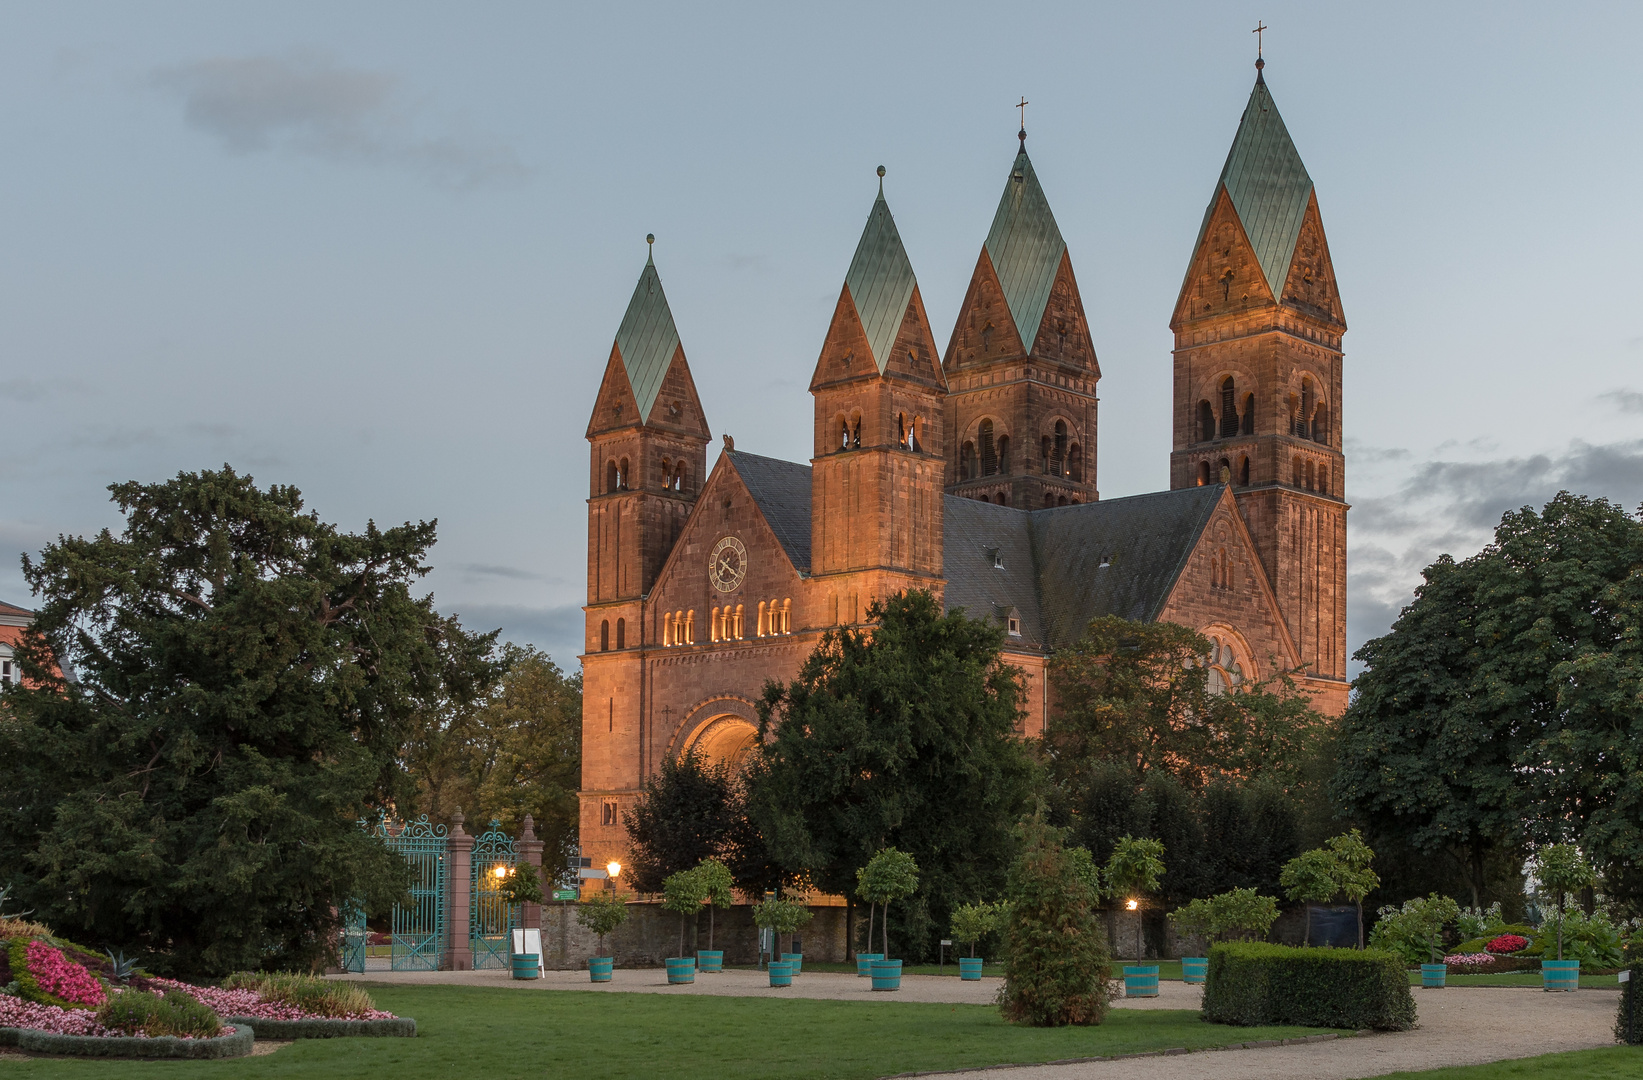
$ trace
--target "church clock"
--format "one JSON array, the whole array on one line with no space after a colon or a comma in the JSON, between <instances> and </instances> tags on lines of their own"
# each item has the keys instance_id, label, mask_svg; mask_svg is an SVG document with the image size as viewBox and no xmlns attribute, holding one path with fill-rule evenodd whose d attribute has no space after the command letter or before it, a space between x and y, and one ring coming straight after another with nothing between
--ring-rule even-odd
<instances>
[{"instance_id":1,"label":"church clock","mask_svg":"<svg viewBox=\"0 0 1643 1080\"><path fill-rule=\"evenodd\" d=\"M746 576L748 561L747 551L743 543L735 536L727 536L719 541L712 551L709 562L709 577L717 590L728 593L740 587Z\"/></svg>"}]
</instances>

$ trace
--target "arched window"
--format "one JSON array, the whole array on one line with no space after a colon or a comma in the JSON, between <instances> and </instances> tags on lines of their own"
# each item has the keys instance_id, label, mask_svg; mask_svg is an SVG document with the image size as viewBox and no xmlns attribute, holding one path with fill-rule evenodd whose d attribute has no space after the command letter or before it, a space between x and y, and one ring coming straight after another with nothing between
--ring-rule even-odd
<instances>
[{"instance_id":1,"label":"arched window","mask_svg":"<svg viewBox=\"0 0 1643 1080\"><path fill-rule=\"evenodd\" d=\"M665 490L670 490L672 487L672 473L669 459L664 457L660 461L660 465L661 487Z\"/></svg>"},{"instance_id":2,"label":"arched window","mask_svg":"<svg viewBox=\"0 0 1643 1080\"><path fill-rule=\"evenodd\" d=\"M1068 500L1066 496L1059 496L1057 499L1057 506L1064 506L1068 505Z\"/></svg>"},{"instance_id":3,"label":"arched window","mask_svg":"<svg viewBox=\"0 0 1643 1080\"><path fill-rule=\"evenodd\" d=\"M625 649L625 618L618 618L616 625L616 648L619 650Z\"/></svg>"},{"instance_id":4,"label":"arched window","mask_svg":"<svg viewBox=\"0 0 1643 1080\"><path fill-rule=\"evenodd\" d=\"M849 448L849 425L847 420L842 415L837 418L839 435L838 450L845 450Z\"/></svg>"},{"instance_id":5,"label":"arched window","mask_svg":"<svg viewBox=\"0 0 1643 1080\"><path fill-rule=\"evenodd\" d=\"M1235 380L1229 375L1221 384L1221 413L1219 433L1221 437L1232 437L1238 433L1238 418L1236 408Z\"/></svg>"},{"instance_id":6,"label":"arched window","mask_svg":"<svg viewBox=\"0 0 1643 1080\"><path fill-rule=\"evenodd\" d=\"M998 472L1005 475L1011 472L1009 456L1010 440L1008 435L1001 435L997 441Z\"/></svg>"},{"instance_id":7,"label":"arched window","mask_svg":"<svg viewBox=\"0 0 1643 1080\"><path fill-rule=\"evenodd\" d=\"M1045 492L1043 499L1043 504L1046 508L1054 506L1054 494L1051 492Z\"/></svg>"},{"instance_id":8,"label":"arched window","mask_svg":"<svg viewBox=\"0 0 1643 1080\"><path fill-rule=\"evenodd\" d=\"M861 428L862 420L860 412L852 415L850 435L850 449L856 449L861 447Z\"/></svg>"},{"instance_id":9,"label":"arched window","mask_svg":"<svg viewBox=\"0 0 1643 1080\"><path fill-rule=\"evenodd\" d=\"M607 462L606 473L605 491L608 493L618 490L619 479L618 468L618 463L613 459Z\"/></svg>"},{"instance_id":10,"label":"arched window","mask_svg":"<svg viewBox=\"0 0 1643 1080\"><path fill-rule=\"evenodd\" d=\"M1297 437L1305 439L1310 437L1310 423L1315 405L1313 384L1310 377L1303 377L1301 394L1295 419L1293 434Z\"/></svg>"},{"instance_id":11,"label":"arched window","mask_svg":"<svg viewBox=\"0 0 1643 1080\"><path fill-rule=\"evenodd\" d=\"M1206 442L1214 439L1215 429L1215 419L1213 409L1208 400L1201 400L1198 407L1199 441Z\"/></svg>"},{"instance_id":12,"label":"arched window","mask_svg":"<svg viewBox=\"0 0 1643 1080\"><path fill-rule=\"evenodd\" d=\"M608 651L610 646L610 625L608 620L601 621L600 638L600 652Z\"/></svg>"},{"instance_id":13,"label":"arched window","mask_svg":"<svg viewBox=\"0 0 1643 1080\"><path fill-rule=\"evenodd\" d=\"M1213 478L1215 483L1230 483L1232 479L1232 473L1230 461L1226 458L1222 458L1217 464Z\"/></svg>"},{"instance_id":14,"label":"arched window","mask_svg":"<svg viewBox=\"0 0 1643 1080\"><path fill-rule=\"evenodd\" d=\"M758 605L757 614L757 625L756 632L758 637L766 636L768 629L766 619L766 601L760 601Z\"/></svg>"},{"instance_id":15,"label":"arched window","mask_svg":"<svg viewBox=\"0 0 1643 1080\"><path fill-rule=\"evenodd\" d=\"M1292 464L1292 482L1293 486L1300 487L1304 487L1304 472L1302 459L1299 455L1295 455Z\"/></svg>"},{"instance_id":16,"label":"arched window","mask_svg":"<svg viewBox=\"0 0 1643 1080\"><path fill-rule=\"evenodd\" d=\"M782 601L782 605L779 613L780 633L785 634L791 634L791 599L787 598Z\"/></svg>"},{"instance_id":17,"label":"arched window","mask_svg":"<svg viewBox=\"0 0 1643 1080\"><path fill-rule=\"evenodd\" d=\"M897 421L898 425L898 446L905 447L909 444L910 438L909 439L908 427L904 413L898 413Z\"/></svg>"},{"instance_id":18,"label":"arched window","mask_svg":"<svg viewBox=\"0 0 1643 1080\"><path fill-rule=\"evenodd\" d=\"M1057 420L1054 427L1054 439L1051 458L1052 471L1055 476L1065 476L1065 464L1068 441L1068 429L1065 421Z\"/></svg>"},{"instance_id":19,"label":"arched window","mask_svg":"<svg viewBox=\"0 0 1643 1080\"><path fill-rule=\"evenodd\" d=\"M1331 466L1326 463L1320 465L1318 471L1318 489L1320 493L1326 495L1330 493L1330 486Z\"/></svg>"},{"instance_id":20,"label":"arched window","mask_svg":"<svg viewBox=\"0 0 1643 1080\"><path fill-rule=\"evenodd\" d=\"M1050 435L1044 435L1041 441L1041 472L1046 475L1050 475L1050 465L1052 445L1052 441Z\"/></svg>"},{"instance_id":21,"label":"arched window","mask_svg":"<svg viewBox=\"0 0 1643 1080\"><path fill-rule=\"evenodd\" d=\"M689 484L688 473L682 460L676 466L674 490L683 493L689 490Z\"/></svg>"},{"instance_id":22,"label":"arched window","mask_svg":"<svg viewBox=\"0 0 1643 1080\"><path fill-rule=\"evenodd\" d=\"M626 489L630 487L630 470L629 459L625 457L621 459L618 471L617 483L619 489Z\"/></svg>"},{"instance_id":23,"label":"arched window","mask_svg":"<svg viewBox=\"0 0 1643 1080\"><path fill-rule=\"evenodd\" d=\"M1245 395L1243 409L1240 415L1240 433L1244 435L1253 435L1255 420L1255 395L1251 393Z\"/></svg>"},{"instance_id":24,"label":"arched window","mask_svg":"<svg viewBox=\"0 0 1643 1080\"><path fill-rule=\"evenodd\" d=\"M961 481L972 479L978 475L976 463L976 452L974 443L967 441L962 445L959 466L959 477Z\"/></svg>"},{"instance_id":25,"label":"arched window","mask_svg":"<svg viewBox=\"0 0 1643 1080\"><path fill-rule=\"evenodd\" d=\"M923 422L921 417L914 416L909 430L911 442L909 448L915 452L922 452L922 432Z\"/></svg>"},{"instance_id":26,"label":"arched window","mask_svg":"<svg viewBox=\"0 0 1643 1080\"><path fill-rule=\"evenodd\" d=\"M1199 466L1198 478L1197 482L1198 486L1205 486L1209 484L1211 479L1210 466L1209 461L1202 461Z\"/></svg>"},{"instance_id":27,"label":"arched window","mask_svg":"<svg viewBox=\"0 0 1643 1080\"><path fill-rule=\"evenodd\" d=\"M686 644L694 644L694 610L692 609L685 612L684 627L684 640Z\"/></svg>"},{"instance_id":28,"label":"arched window","mask_svg":"<svg viewBox=\"0 0 1643 1080\"><path fill-rule=\"evenodd\" d=\"M994 425L990 419L983 419L980 423L978 429L978 435L981 471L981 475L988 476L996 474L998 470L996 447L994 441Z\"/></svg>"},{"instance_id":29,"label":"arched window","mask_svg":"<svg viewBox=\"0 0 1643 1080\"><path fill-rule=\"evenodd\" d=\"M1312 437L1314 441L1328 446L1330 439L1330 432L1328 420L1328 408L1320 404L1315 411L1312 422Z\"/></svg>"},{"instance_id":30,"label":"arched window","mask_svg":"<svg viewBox=\"0 0 1643 1080\"><path fill-rule=\"evenodd\" d=\"M1315 464L1309 460L1306 464L1306 486L1308 490L1315 490Z\"/></svg>"},{"instance_id":31,"label":"arched window","mask_svg":"<svg viewBox=\"0 0 1643 1080\"><path fill-rule=\"evenodd\" d=\"M988 321L981 330L983 355L990 351L992 337L994 330L993 322Z\"/></svg>"},{"instance_id":32,"label":"arched window","mask_svg":"<svg viewBox=\"0 0 1643 1080\"><path fill-rule=\"evenodd\" d=\"M738 603L735 608L731 626L732 636L735 640L740 640L744 638L743 619L744 608L742 604Z\"/></svg>"},{"instance_id":33,"label":"arched window","mask_svg":"<svg viewBox=\"0 0 1643 1080\"><path fill-rule=\"evenodd\" d=\"M709 623L709 635L711 643L720 640L719 628L720 609L714 606L711 612Z\"/></svg>"},{"instance_id":34,"label":"arched window","mask_svg":"<svg viewBox=\"0 0 1643 1080\"><path fill-rule=\"evenodd\" d=\"M1241 460L1239 471L1239 479L1238 481L1241 486L1248 486L1250 482L1250 460L1248 456L1244 456Z\"/></svg>"},{"instance_id":35,"label":"arched window","mask_svg":"<svg viewBox=\"0 0 1643 1080\"><path fill-rule=\"evenodd\" d=\"M1068 454L1068 461L1067 474L1070 479L1076 482L1082 482L1082 454L1080 446L1073 444L1070 448Z\"/></svg>"}]
</instances>

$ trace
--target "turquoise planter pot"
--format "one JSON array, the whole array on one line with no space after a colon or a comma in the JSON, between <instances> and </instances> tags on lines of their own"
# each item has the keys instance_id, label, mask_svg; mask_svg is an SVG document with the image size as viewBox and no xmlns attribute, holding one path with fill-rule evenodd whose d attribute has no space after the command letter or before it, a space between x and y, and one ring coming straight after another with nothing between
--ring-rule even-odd
<instances>
[{"instance_id":1,"label":"turquoise planter pot","mask_svg":"<svg viewBox=\"0 0 1643 1080\"><path fill-rule=\"evenodd\" d=\"M614 957L594 957L589 959L588 966L591 981L597 983L611 982L614 963Z\"/></svg>"},{"instance_id":2,"label":"turquoise planter pot","mask_svg":"<svg viewBox=\"0 0 1643 1080\"><path fill-rule=\"evenodd\" d=\"M792 966L787 961L771 961L768 967L769 983L770 987L791 987L793 980Z\"/></svg>"},{"instance_id":3,"label":"turquoise planter pot","mask_svg":"<svg viewBox=\"0 0 1643 1080\"><path fill-rule=\"evenodd\" d=\"M1548 991L1574 991L1578 989L1580 960L1543 960L1541 966L1543 977L1543 990Z\"/></svg>"},{"instance_id":4,"label":"turquoise planter pot","mask_svg":"<svg viewBox=\"0 0 1643 1080\"><path fill-rule=\"evenodd\" d=\"M1208 958L1183 958L1182 962L1183 968L1183 981L1188 984L1202 984L1206 982L1207 974Z\"/></svg>"},{"instance_id":5,"label":"turquoise planter pot","mask_svg":"<svg viewBox=\"0 0 1643 1080\"><path fill-rule=\"evenodd\" d=\"M884 959L883 955L874 953L857 953L858 972L858 977L870 977L872 973L871 968L872 962Z\"/></svg>"},{"instance_id":6,"label":"turquoise planter pot","mask_svg":"<svg viewBox=\"0 0 1643 1080\"><path fill-rule=\"evenodd\" d=\"M978 957L960 957L958 962L961 981L981 981L984 958Z\"/></svg>"},{"instance_id":7,"label":"turquoise planter pot","mask_svg":"<svg viewBox=\"0 0 1643 1080\"><path fill-rule=\"evenodd\" d=\"M783 953L781 956L782 961L791 964L791 973L796 976L801 974L802 964L802 953Z\"/></svg>"},{"instance_id":8,"label":"turquoise planter pot","mask_svg":"<svg viewBox=\"0 0 1643 1080\"><path fill-rule=\"evenodd\" d=\"M526 980L540 978L539 954L515 953L511 955L511 972L514 979Z\"/></svg>"},{"instance_id":9,"label":"turquoise planter pot","mask_svg":"<svg viewBox=\"0 0 1643 1080\"><path fill-rule=\"evenodd\" d=\"M1156 998L1159 993L1158 965L1144 965L1144 966L1124 966L1125 998Z\"/></svg>"},{"instance_id":10,"label":"turquoise planter pot","mask_svg":"<svg viewBox=\"0 0 1643 1080\"><path fill-rule=\"evenodd\" d=\"M900 987L902 960L885 960L879 959L872 962L872 983L871 990L876 991L897 991Z\"/></svg>"},{"instance_id":11,"label":"turquoise planter pot","mask_svg":"<svg viewBox=\"0 0 1643 1080\"><path fill-rule=\"evenodd\" d=\"M696 971L696 962L694 957L666 958L665 963L668 984L688 984L694 982Z\"/></svg>"},{"instance_id":12,"label":"turquoise planter pot","mask_svg":"<svg viewBox=\"0 0 1643 1080\"><path fill-rule=\"evenodd\" d=\"M1447 964L1421 964L1421 984L1423 988L1444 988L1446 984Z\"/></svg>"},{"instance_id":13,"label":"turquoise planter pot","mask_svg":"<svg viewBox=\"0 0 1643 1080\"><path fill-rule=\"evenodd\" d=\"M696 955L697 963L697 970L701 973L722 973L724 952L720 950L699 950Z\"/></svg>"}]
</instances>

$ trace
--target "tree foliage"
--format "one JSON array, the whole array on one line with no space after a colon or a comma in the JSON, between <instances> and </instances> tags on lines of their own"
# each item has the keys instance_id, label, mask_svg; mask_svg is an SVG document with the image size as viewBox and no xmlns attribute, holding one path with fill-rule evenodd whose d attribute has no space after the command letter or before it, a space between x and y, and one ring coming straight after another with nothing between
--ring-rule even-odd
<instances>
[{"instance_id":1,"label":"tree foliage","mask_svg":"<svg viewBox=\"0 0 1643 1080\"><path fill-rule=\"evenodd\" d=\"M1558 916L1557 960L1563 960L1563 929L1566 894L1589 886L1595 882L1594 870L1576 845L1567 843L1548 845L1536 853L1535 872L1541 884L1556 896Z\"/></svg>"},{"instance_id":2,"label":"tree foliage","mask_svg":"<svg viewBox=\"0 0 1643 1080\"><path fill-rule=\"evenodd\" d=\"M1103 1021L1111 995L1106 933L1094 909L1099 899L1086 878L1068 862L1064 831L1046 824L1039 813L1020 826L1020 853L1009 872L1007 892L1010 907L1006 926L1005 979L999 998L1004 1017L1013 1023L1037 1026L1094 1025Z\"/></svg>"},{"instance_id":3,"label":"tree foliage","mask_svg":"<svg viewBox=\"0 0 1643 1080\"><path fill-rule=\"evenodd\" d=\"M858 869L856 895L860 898L883 907L882 937L885 959L890 957L888 942L889 910L891 902L912 896L917 890L919 883L919 870L915 859L909 854L890 847L877 851L864 868Z\"/></svg>"},{"instance_id":4,"label":"tree foliage","mask_svg":"<svg viewBox=\"0 0 1643 1080\"><path fill-rule=\"evenodd\" d=\"M1367 665L1345 716L1333 793L1343 813L1380 835L1405 841L1420 852L1447 854L1466 869L1474 905L1482 905L1490 858L1500 850L1520 854L1527 846L1575 836L1603 870L1611 895L1643 898L1643 673L1643 526L1613 503L1562 493L1538 512L1528 507L1505 514L1489 547L1462 563L1445 556L1426 569L1422 586L1388 634L1365 644L1355 656Z\"/></svg>"},{"instance_id":5,"label":"tree foliage","mask_svg":"<svg viewBox=\"0 0 1643 1080\"><path fill-rule=\"evenodd\" d=\"M745 780L726 763L711 763L691 747L679 756L664 758L659 771L645 779L634 805L623 814L630 845L629 882L640 892L660 892L669 875L693 868L706 859L717 859L729 869L737 886L751 893L784 884L784 876L770 871L762 838L748 818Z\"/></svg>"},{"instance_id":6,"label":"tree foliage","mask_svg":"<svg viewBox=\"0 0 1643 1080\"><path fill-rule=\"evenodd\" d=\"M920 869L920 888L906 906L902 948L912 958L933 954L933 936L955 905L970 897L998 893L1013 852L1008 825L1021 814L1032 786L1034 767L1016 728L1023 695L1020 673L1000 661L1001 630L956 611L943 615L930 593L915 591L874 603L869 613L873 628L831 630L788 685L768 684L759 710L766 741L749 774L753 815L773 855L792 873L806 872L815 885L837 895L854 889L854 871L882 847L893 846L914 856Z\"/></svg>"},{"instance_id":7,"label":"tree foliage","mask_svg":"<svg viewBox=\"0 0 1643 1080\"><path fill-rule=\"evenodd\" d=\"M157 967L199 973L319 963L336 941L337 908L352 898L378 910L404 894L407 866L356 824L411 796L397 759L418 711L436 700L471 701L494 679L490 636L472 636L412 592L436 535L433 522L347 533L307 512L295 487L263 488L226 467L155 484L123 483L110 488L124 520L123 532L60 538L22 566L41 602L35 643L21 651L27 685L7 691L0 732L0 860L49 922L81 939L148 951ZM57 673L54 658L79 673L72 683Z\"/></svg>"},{"instance_id":8,"label":"tree foliage","mask_svg":"<svg viewBox=\"0 0 1643 1080\"><path fill-rule=\"evenodd\" d=\"M1195 899L1168 915L1180 932L1201 935L1209 943L1233 939L1263 940L1279 913L1275 897L1258 895L1253 888L1234 889L1211 897Z\"/></svg>"},{"instance_id":9,"label":"tree foliage","mask_svg":"<svg viewBox=\"0 0 1643 1080\"><path fill-rule=\"evenodd\" d=\"M597 948L600 955L604 954L604 938L625 923L630 914L627 907L628 896L613 889L596 890L585 897L577 904L576 917L578 924L596 935L598 940Z\"/></svg>"}]
</instances>

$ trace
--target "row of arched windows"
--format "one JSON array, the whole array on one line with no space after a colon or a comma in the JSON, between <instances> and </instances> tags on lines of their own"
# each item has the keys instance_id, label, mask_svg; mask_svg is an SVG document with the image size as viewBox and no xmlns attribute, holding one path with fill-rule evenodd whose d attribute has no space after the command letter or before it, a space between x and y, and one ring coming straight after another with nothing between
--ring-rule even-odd
<instances>
[{"instance_id":1,"label":"row of arched windows","mask_svg":"<svg viewBox=\"0 0 1643 1080\"><path fill-rule=\"evenodd\" d=\"M1247 455L1242 455L1235 471L1230 460L1224 457L1214 464L1207 460L1200 463L1197 482L1198 486L1205 486L1214 483L1233 483L1247 487L1250 483L1251 470L1250 459Z\"/></svg>"},{"instance_id":2,"label":"row of arched windows","mask_svg":"<svg viewBox=\"0 0 1643 1080\"><path fill-rule=\"evenodd\" d=\"M1235 380L1229 375L1222 382L1220 393L1220 415L1217 419L1215 409L1209 400L1201 400L1198 406L1198 434L1200 443L1217 439L1254 434L1255 414L1255 399L1252 393L1243 394L1242 409L1237 408L1238 398Z\"/></svg>"},{"instance_id":3,"label":"row of arched windows","mask_svg":"<svg viewBox=\"0 0 1643 1080\"><path fill-rule=\"evenodd\" d=\"M743 628L743 604L733 606L713 607L710 625L710 639L715 642L735 640L740 640L744 637Z\"/></svg>"},{"instance_id":4,"label":"row of arched windows","mask_svg":"<svg viewBox=\"0 0 1643 1080\"><path fill-rule=\"evenodd\" d=\"M964 441L959 454L959 480L964 481L996 475L1009 475L1012 470L1010 437L1006 434L996 434L993 419L985 418L979 422L975 439ZM1040 469L1042 474L1082 482L1082 451L1064 420L1056 420L1052 433L1041 437Z\"/></svg>"},{"instance_id":5,"label":"row of arched windows","mask_svg":"<svg viewBox=\"0 0 1643 1080\"><path fill-rule=\"evenodd\" d=\"M663 645L667 647L694 644L694 610L684 611L663 614Z\"/></svg>"},{"instance_id":6,"label":"row of arched windows","mask_svg":"<svg viewBox=\"0 0 1643 1080\"><path fill-rule=\"evenodd\" d=\"M791 625L791 599L760 601L758 611L758 633L759 637L791 634L792 630Z\"/></svg>"},{"instance_id":7,"label":"row of arched windows","mask_svg":"<svg viewBox=\"0 0 1643 1080\"><path fill-rule=\"evenodd\" d=\"M1317 403L1313 382L1309 376L1303 380L1301 393L1298 398L1294 394L1290 397L1291 419L1291 433L1296 437L1328 445L1330 433L1328 408Z\"/></svg>"},{"instance_id":8,"label":"row of arched windows","mask_svg":"<svg viewBox=\"0 0 1643 1080\"><path fill-rule=\"evenodd\" d=\"M1331 465L1326 462L1318 462L1295 455L1292 464L1292 486L1327 495L1331 493Z\"/></svg>"},{"instance_id":9,"label":"row of arched windows","mask_svg":"<svg viewBox=\"0 0 1643 1080\"><path fill-rule=\"evenodd\" d=\"M603 652L611 650L611 624L609 620L601 620L600 641L599 651ZM625 648L625 618L617 618L615 632L615 648L619 650Z\"/></svg>"},{"instance_id":10,"label":"row of arched windows","mask_svg":"<svg viewBox=\"0 0 1643 1080\"><path fill-rule=\"evenodd\" d=\"M673 460L663 457L659 464L659 485L662 490L684 493L689 490L690 480L686 461L682 458ZM606 464L604 492L609 493L631 489L633 485L629 458L609 459Z\"/></svg>"}]
</instances>

